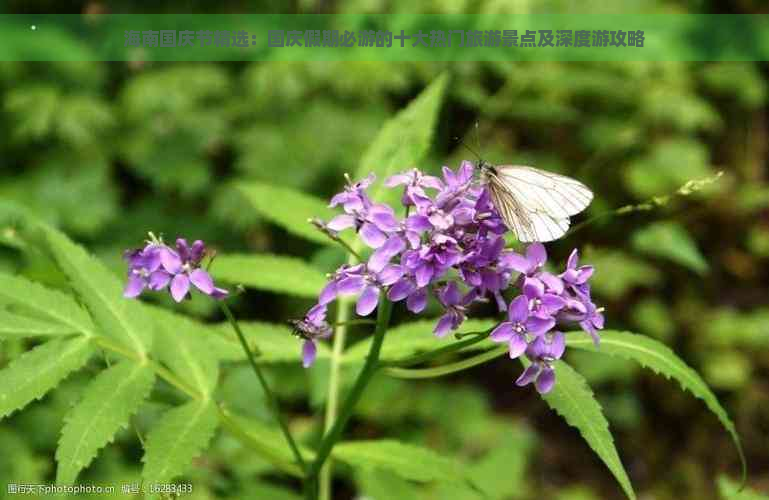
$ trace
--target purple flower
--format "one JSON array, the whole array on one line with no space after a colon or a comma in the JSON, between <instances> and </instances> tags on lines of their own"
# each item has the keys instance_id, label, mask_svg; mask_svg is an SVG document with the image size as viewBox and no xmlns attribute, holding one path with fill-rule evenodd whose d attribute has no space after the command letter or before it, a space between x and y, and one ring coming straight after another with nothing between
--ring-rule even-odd
<instances>
[{"instance_id":1,"label":"purple flower","mask_svg":"<svg viewBox=\"0 0 769 500\"><path fill-rule=\"evenodd\" d=\"M324 306L332 301L339 295L351 295L360 294L356 304L356 313L362 316L367 316L376 308L379 298L380 292L383 288L391 285L400 279L403 274L403 269L400 265L384 263L380 266L370 264L374 258L373 254L368 265L360 264L353 266L343 265L320 293L319 303Z\"/></svg>"},{"instance_id":2,"label":"purple flower","mask_svg":"<svg viewBox=\"0 0 769 500\"><path fill-rule=\"evenodd\" d=\"M516 381L516 385L520 386L524 386L534 382L538 392L542 394L548 393L553 387L555 383L555 374L552 363L561 358L565 350L565 341L563 333L554 331L538 337L526 348L526 356L530 359L531 363Z\"/></svg>"},{"instance_id":3,"label":"purple flower","mask_svg":"<svg viewBox=\"0 0 769 500\"><path fill-rule=\"evenodd\" d=\"M467 302L462 296L458 286L455 281L451 281L445 286L437 291L436 295L446 311L439 320L434 329L434 334L439 337L444 337L449 331L456 330L466 318L466 308Z\"/></svg>"},{"instance_id":4,"label":"purple flower","mask_svg":"<svg viewBox=\"0 0 769 500\"><path fill-rule=\"evenodd\" d=\"M392 188L401 185L405 186L401 201L404 206L410 206L428 203L430 200L424 190L426 188L441 190L444 186L440 179L436 177L424 174L417 169L413 169L404 173L393 175L385 181L385 187Z\"/></svg>"},{"instance_id":5,"label":"purple flower","mask_svg":"<svg viewBox=\"0 0 769 500\"><path fill-rule=\"evenodd\" d=\"M532 316L529 307L529 300L524 294L515 298L510 304L508 310L508 321L503 322L490 333L490 340L497 342L509 342L509 356L514 359L524 353L530 340L539 336L552 329L555 324L555 320L551 318L545 319Z\"/></svg>"},{"instance_id":6,"label":"purple flower","mask_svg":"<svg viewBox=\"0 0 769 500\"><path fill-rule=\"evenodd\" d=\"M560 276L565 283L572 286L577 287L582 291L584 291L584 287L592 276L594 272L593 266L578 266L579 254L578 250L574 248L569 257L567 263L567 268Z\"/></svg>"},{"instance_id":7,"label":"purple flower","mask_svg":"<svg viewBox=\"0 0 769 500\"><path fill-rule=\"evenodd\" d=\"M320 293L319 304L324 307L340 295L357 295L356 312L363 317L372 313L384 294L391 302L405 301L407 310L418 314L426 308L429 290L433 292L444 310L434 327L435 336L441 337L458 328L465 319L472 304L493 297L500 312L506 311L507 320L499 324L490 335L491 341L508 343L510 356L514 358L526 353L533 365L518 379L519 385L534 383L543 394L552 388L555 378L551 363L564 353L563 333L552 331L558 323L577 323L597 341L604 322L602 310L591 301L589 281L593 273L592 266L579 266L577 250L572 252L564 272L558 275L546 271L547 251L541 243L529 244L521 254L505 249L505 234L508 230L492 202L489 190L474 181L474 164L463 162L456 171L443 166L441 178L428 175L416 169L392 176L385 181L387 188L403 187L401 202L405 211L371 200L366 191L374 181L373 175L355 184L348 177L345 189L331 199L331 206L341 206L344 212L327 223L316 221L315 225L335 239L337 231L354 228L364 244L373 249L367 260L358 265L342 265ZM518 290L516 298L508 305L502 294L512 285ZM151 275L147 268L137 264L137 284ZM312 358L316 344L306 342L304 358ZM408 216L400 219L395 213L407 212Z\"/></svg>"},{"instance_id":8,"label":"purple flower","mask_svg":"<svg viewBox=\"0 0 769 500\"><path fill-rule=\"evenodd\" d=\"M170 248L151 234L152 241L142 249L130 250L124 253L124 258L129 264L128 280L124 293L124 297L133 298L141 294L145 288L156 291L162 290L169 286L170 293L176 302L180 302L188 294L191 284L203 293L217 299L222 299L228 295L228 291L215 286L210 275L199 266L206 252L205 245L201 240L196 240L190 247L185 239L181 238L176 240L176 250Z\"/></svg>"},{"instance_id":9,"label":"purple flower","mask_svg":"<svg viewBox=\"0 0 769 500\"><path fill-rule=\"evenodd\" d=\"M294 334L304 339L302 350L302 363L304 368L308 368L314 363L317 353L316 339L324 339L330 337L332 333L332 328L326 321L327 307L318 303L310 309L302 320L289 320L294 328Z\"/></svg>"},{"instance_id":10,"label":"purple flower","mask_svg":"<svg viewBox=\"0 0 769 500\"><path fill-rule=\"evenodd\" d=\"M558 320L566 322L577 322L584 331L591 335L596 346L600 344L600 337L597 331L604 328L604 323L603 308L597 308L588 294L575 290L573 297L566 300L564 309L558 315Z\"/></svg>"},{"instance_id":11,"label":"purple flower","mask_svg":"<svg viewBox=\"0 0 769 500\"><path fill-rule=\"evenodd\" d=\"M169 281L168 274L161 268L161 262L160 253L162 249L160 245L150 242L142 249L125 250L123 257L127 262L129 267L127 284L124 290L124 297L130 298L134 298L138 296L147 288L155 290L159 290L165 287Z\"/></svg>"},{"instance_id":12,"label":"purple flower","mask_svg":"<svg viewBox=\"0 0 769 500\"><path fill-rule=\"evenodd\" d=\"M523 290L525 296L530 300L530 309L533 316L544 319L555 317L556 313L566 306L566 299L559 295L550 292L546 292L546 287L543 282L534 279L524 280Z\"/></svg>"}]
</instances>

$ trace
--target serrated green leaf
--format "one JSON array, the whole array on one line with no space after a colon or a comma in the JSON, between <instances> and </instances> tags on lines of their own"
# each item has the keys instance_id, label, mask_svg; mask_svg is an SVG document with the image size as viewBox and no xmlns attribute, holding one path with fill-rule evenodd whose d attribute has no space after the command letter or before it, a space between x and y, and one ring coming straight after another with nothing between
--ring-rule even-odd
<instances>
[{"instance_id":1,"label":"serrated green leaf","mask_svg":"<svg viewBox=\"0 0 769 500\"><path fill-rule=\"evenodd\" d=\"M94 326L87 312L76 303L71 296L45 287L39 284L20 277L0 273L0 304L5 304L21 312L28 313L55 323L63 325L87 336L94 336Z\"/></svg>"},{"instance_id":2,"label":"serrated green leaf","mask_svg":"<svg viewBox=\"0 0 769 500\"><path fill-rule=\"evenodd\" d=\"M94 350L88 338L84 337L70 339L55 339L40 345L22 354L11 362L7 367L0 371L0 419L23 407L32 401L40 398L56 386L71 373L85 365Z\"/></svg>"},{"instance_id":3,"label":"serrated green leaf","mask_svg":"<svg viewBox=\"0 0 769 500\"><path fill-rule=\"evenodd\" d=\"M215 404L212 399L191 401L179 407L170 410L161 416L147 436L145 443L144 465L142 475L145 484L167 483L184 472L190 465L193 459L205 449L212 438L218 424L218 417Z\"/></svg>"},{"instance_id":4,"label":"serrated green leaf","mask_svg":"<svg viewBox=\"0 0 769 500\"><path fill-rule=\"evenodd\" d=\"M0 310L0 338L19 338L41 336L64 336L79 333L75 329L69 326L58 323L49 322Z\"/></svg>"},{"instance_id":5,"label":"serrated green leaf","mask_svg":"<svg viewBox=\"0 0 769 500\"><path fill-rule=\"evenodd\" d=\"M198 332L202 326L177 315L160 310L156 310L151 313L157 327L153 351L156 357L170 367L173 372L180 376L199 391L200 396L204 399L209 399L217 383L219 371L216 350L212 349L208 338Z\"/></svg>"},{"instance_id":6,"label":"serrated green leaf","mask_svg":"<svg viewBox=\"0 0 769 500\"><path fill-rule=\"evenodd\" d=\"M421 500L419 486L398 476L390 471L372 467L367 467L361 464L356 472L355 477L359 492L364 498L378 499L395 498L399 500ZM449 487L456 487L456 484Z\"/></svg>"},{"instance_id":7,"label":"serrated green leaf","mask_svg":"<svg viewBox=\"0 0 769 500\"><path fill-rule=\"evenodd\" d=\"M296 236L301 237L320 244L329 245L336 244L310 223L308 219L315 217L328 221L337 214L328 207L328 202L309 194L288 188L271 185L255 181L235 183L235 188L242 193L254 209L262 216Z\"/></svg>"},{"instance_id":8,"label":"serrated green leaf","mask_svg":"<svg viewBox=\"0 0 769 500\"><path fill-rule=\"evenodd\" d=\"M633 247L638 251L648 255L666 259L684 266L700 274L704 274L708 269L708 263L702 255L693 239L681 225L674 222L664 221L651 224L635 232L631 239Z\"/></svg>"},{"instance_id":9,"label":"serrated green leaf","mask_svg":"<svg viewBox=\"0 0 769 500\"><path fill-rule=\"evenodd\" d=\"M465 474L461 465L453 460L442 456L432 450L392 440L362 440L364 441L341 442L334 447L332 455L338 460L342 461L353 467L374 467L392 472L403 478L419 482L439 481L454 482L462 482L465 478Z\"/></svg>"},{"instance_id":10,"label":"serrated green leaf","mask_svg":"<svg viewBox=\"0 0 769 500\"><path fill-rule=\"evenodd\" d=\"M417 166L427 152L431 144L435 127L441 107L443 97L448 81L448 74L441 74L424 91L405 108L397 113L394 117L386 122L363 156L356 174L356 180L364 178L373 172L379 181L368 189L369 195L376 200L384 200L397 199L401 190L384 188L383 182L391 175Z\"/></svg>"},{"instance_id":11,"label":"serrated green leaf","mask_svg":"<svg viewBox=\"0 0 769 500\"><path fill-rule=\"evenodd\" d=\"M244 417L224 410L219 413L222 424L228 431L237 436L243 441L249 444L249 447L261 456L285 472L301 478L302 471L294 461L294 457L284 437L277 428L273 429L257 420ZM300 445L299 447L303 457L307 460L313 460L314 453Z\"/></svg>"},{"instance_id":12,"label":"serrated green leaf","mask_svg":"<svg viewBox=\"0 0 769 500\"><path fill-rule=\"evenodd\" d=\"M60 232L48 227L46 231L47 241L51 251L60 268L69 279L71 284L89 310L94 321L103 333L116 339L135 351L141 357L145 357L152 340L152 326L138 302L123 297L123 288L113 273L106 268L102 262L87 253L85 249L73 242Z\"/></svg>"},{"instance_id":13,"label":"serrated green leaf","mask_svg":"<svg viewBox=\"0 0 769 500\"><path fill-rule=\"evenodd\" d=\"M219 280L235 284L242 284L248 287L306 298L316 298L327 281L325 275L316 268L307 264L299 258L266 254L234 255L218 255L211 269L213 276Z\"/></svg>"},{"instance_id":14,"label":"serrated green leaf","mask_svg":"<svg viewBox=\"0 0 769 500\"><path fill-rule=\"evenodd\" d=\"M119 429L127 426L130 418L148 396L153 386L155 379L154 371L148 363L139 364L127 361L123 361L108 368L95 377L86 388L82 400L68 413L56 453L57 469L56 480L57 484L73 484L81 470L89 465L100 449L113 439Z\"/></svg>"},{"instance_id":15,"label":"serrated green leaf","mask_svg":"<svg viewBox=\"0 0 769 500\"><path fill-rule=\"evenodd\" d=\"M568 346L607 354L633 360L657 373L677 380L683 388L690 391L694 396L703 400L707 406L719 419L732 438L739 454L743 470L743 478L746 470L745 460L739 436L733 423L725 410L700 376L665 345L648 337L625 332L606 330L601 332L601 342L599 347L595 346L590 338L583 335L566 337Z\"/></svg>"},{"instance_id":16,"label":"serrated green leaf","mask_svg":"<svg viewBox=\"0 0 769 500\"><path fill-rule=\"evenodd\" d=\"M257 361L266 362L292 362L301 363L301 340L292 334L290 328L284 325L262 322L239 322L248 343L251 348L258 351ZM232 326L228 323L223 323L217 326L233 349L231 360L243 359L244 355L236 337L232 330ZM317 358L321 359L330 357L330 348L324 343L317 343Z\"/></svg>"},{"instance_id":17,"label":"serrated green leaf","mask_svg":"<svg viewBox=\"0 0 769 500\"><path fill-rule=\"evenodd\" d=\"M454 341L453 337L448 336L442 339L436 337L432 332L437 321L437 319L413 321L397 326L387 331L380 355L380 359L384 361L395 361L417 353L433 350L449 345ZM350 347L344 354L344 362L358 362L366 358L372 339L368 338ZM491 319L467 319L457 332L477 332L484 331L494 326L498 322ZM482 343L477 343L464 350L487 350L489 346Z\"/></svg>"},{"instance_id":18,"label":"serrated green leaf","mask_svg":"<svg viewBox=\"0 0 769 500\"><path fill-rule=\"evenodd\" d=\"M610 432L608 423L597 400L583 377L563 361L558 361L555 367L557 380L553 389L548 393L542 396L549 406L566 420L568 424L576 428L594 452L599 456L615 477L629 498L636 499L635 493L615 447L613 438ZM529 365L529 361L521 356L521 360L525 367Z\"/></svg>"}]
</instances>

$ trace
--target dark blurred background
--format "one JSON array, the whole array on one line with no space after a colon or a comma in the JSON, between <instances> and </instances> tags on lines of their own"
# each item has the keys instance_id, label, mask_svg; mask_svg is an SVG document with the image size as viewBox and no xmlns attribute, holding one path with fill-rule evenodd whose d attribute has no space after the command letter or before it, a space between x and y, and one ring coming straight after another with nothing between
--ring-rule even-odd
<instances>
[{"instance_id":1,"label":"dark blurred background","mask_svg":"<svg viewBox=\"0 0 769 500\"><path fill-rule=\"evenodd\" d=\"M732 416L744 441L754 491L769 491L769 313L766 264L769 257L769 186L767 182L767 65L763 63L612 62L608 63L532 62L393 63L389 62L132 63L0 62L0 197L23 204L103 257L122 276L121 251L139 244L148 231L206 239L223 252L266 252L301 257L329 273L340 257L335 251L301 240L259 217L231 187L234 181L253 179L288 186L326 198L342 187L342 173L355 171L362 153L383 124L445 69L452 76L432 148L421 168L434 171L472 157L453 139L460 135L473 145L476 120L483 154L491 162L529 164L576 176L598 195L587 217L674 191L687 181L725 174L713 187L651 211L604 219L547 248L560 263L576 245L596 268L594 296L606 309L608 327L649 335L667 344L706 379ZM424 382L375 381L349 433L354 437L388 436L417 441L470 462L494 498L580 500L622 497L616 482L575 431L550 411L533 391L512 386L520 367L504 359L447 378ZM612 425L618 449L641 498L682 499L731 498L740 465L728 435L702 403L673 383L633 364L598 355L571 351L566 358L588 378ZM80 383L76 376L48 397L0 423L0 481L44 483L53 477L53 454L69 387ZM296 498L269 474L268 466L222 435L189 475L196 486L194 498ZM450 0L419 5L423 12L509 13L532 12L758 13L767 10L765 2L626 1L607 8L602 2L520 2ZM423 488L375 471L353 476L342 469L336 490L339 497L464 499L469 493L438 486ZM215 12L413 12L413 2L369 0L300 2L216 3ZM211 12L209 2L146 3L6 2L6 13L63 12ZM127 433L98 457L84 478L103 483L137 477L141 452L134 435ZM280 323L303 314L311 300L249 290L236 302L239 317ZM272 369L283 397L298 415L316 411L322 365L308 376L293 365ZM11 239L0 233L0 269L57 284L49 264L14 250ZM222 392L255 417L267 417L249 373L232 367L223 381ZM206 301L193 300L182 307L201 320L221 320ZM0 364L18 355L24 344L10 341L0 345ZM300 428L311 425L306 417L294 423Z\"/></svg>"}]
</instances>

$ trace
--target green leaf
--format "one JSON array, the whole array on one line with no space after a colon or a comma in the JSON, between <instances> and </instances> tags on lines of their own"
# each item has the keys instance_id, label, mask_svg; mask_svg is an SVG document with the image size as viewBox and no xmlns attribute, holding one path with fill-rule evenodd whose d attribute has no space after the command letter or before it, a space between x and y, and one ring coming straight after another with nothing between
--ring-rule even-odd
<instances>
[{"instance_id":1,"label":"green leaf","mask_svg":"<svg viewBox=\"0 0 769 500\"><path fill-rule=\"evenodd\" d=\"M369 188L369 194L374 200L396 199L400 196L400 190L384 188L383 183L389 176L416 166L426 154L431 144L443 97L448 81L448 74L442 74L437 78L414 100L385 124L364 154L354 180L363 179L373 172L379 181Z\"/></svg>"},{"instance_id":2,"label":"green leaf","mask_svg":"<svg viewBox=\"0 0 769 500\"><path fill-rule=\"evenodd\" d=\"M607 354L633 360L657 373L677 380L683 388L691 392L694 396L703 400L707 406L719 419L731 436L739 454L743 471L743 479L746 474L746 463L739 436L733 423L725 410L700 376L677 356L667 347L659 342L648 337L625 332L606 330L601 332L601 342L599 347L595 347L591 339L583 335L567 335L568 346Z\"/></svg>"},{"instance_id":3,"label":"green leaf","mask_svg":"<svg viewBox=\"0 0 769 500\"><path fill-rule=\"evenodd\" d=\"M76 303L71 296L45 287L39 284L20 277L0 273L0 304L6 304L14 308L17 312L31 314L36 316L64 326L74 331L90 336L94 335L94 326L87 312Z\"/></svg>"},{"instance_id":4,"label":"green leaf","mask_svg":"<svg viewBox=\"0 0 769 500\"><path fill-rule=\"evenodd\" d=\"M152 338L152 326L137 301L124 298L122 294L123 288L117 278L97 259L87 253L84 249L67 238L64 234L51 228L46 228L47 240L51 250L60 268L69 279L73 287L88 308L95 322L104 334L111 336L130 347L142 358L146 357Z\"/></svg>"},{"instance_id":5,"label":"green leaf","mask_svg":"<svg viewBox=\"0 0 769 500\"><path fill-rule=\"evenodd\" d=\"M249 255L223 255L217 257L211 269L216 279L235 284L242 284L248 287L306 298L316 298L321 290L325 286L327 279L322 272L298 258L265 254L253 254Z\"/></svg>"},{"instance_id":6,"label":"green leaf","mask_svg":"<svg viewBox=\"0 0 769 500\"><path fill-rule=\"evenodd\" d=\"M437 349L456 342L452 336L448 336L442 339L438 338L432 333L436 323L437 319L420 320L406 323L392 328L386 333L380 356L381 361L395 361L417 353ZM366 358L372 339L368 338L350 347L344 354L344 362L357 362ZM496 320L486 319L468 319L457 332L478 332L487 330L496 324ZM464 349L465 351L476 350L485 350L489 348L488 344L478 343Z\"/></svg>"},{"instance_id":7,"label":"green leaf","mask_svg":"<svg viewBox=\"0 0 769 500\"><path fill-rule=\"evenodd\" d=\"M220 416L222 424L228 431L247 443L251 449L286 473L299 477L302 475L301 469L294 461L294 457L284 437L279 430L268 427L257 420L244 417L222 410ZM314 453L300 446L300 451L306 460L314 459Z\"/></svg>"},{"instance_id":8,"label":"green leaf","mask_svg":"<svg viewBox=\"0 0 769 500\"><path fill-rule=\"evenodd\" d=\"M191 401L181 406L170 410L161 416L147 436L145 444L144 464L142 475L145 484L167 483L184 472L188 468L192 461L208 444L212 438L218 424L218 418L215 402L211 399L196 401Z\"/></svg>"},{"instance_id":9,"label":"green leaf","mask_svg":"<svg viewBox=\"0 0 769 500\"><path fill-rule=\"evenodd\" d=\"M148 396L153 386L155 379L154 371L148 363L138 364L127 361L123 361L103 371L91 381L86 389L82 399L68 414L56 452L56 459L58 463L56 478L57 484L73 484L81 470L89 465L100 449L113 439L119 429L127 426L130 418Z\"/></svg>"},{"instance_id":10,"label":"green leaf","mask_svg":"<svg viewBox=\"0 0 769 500\"><path fill-rule=\"evenodd\" d=\"M77 333L75 329L66 325L36 319L11 313L6 311L0 310L0 338L19 338L41 336L62 336L71 335Z\"/></svg>"},{"instance_id":11,"label":"green leaf","mask_svg":"<svg viewBox=\"0 0 769 500\"><path fill-rule=\"evenodd\" d=\"M196 333L199 327L193 322L161 310L161 312L153 311L152 316L157 328L153 351L156 357L170 367L173 372L181 377L192 386L198 389L201 398L209 399L217 384L219 372L218 361L216 351L212 349L208 338Z\"/></svg>"},{"instance_id":12,"label":"green leaf","mask_svg":"<svg viewBox=\"0 0 769 500\"><path fill-rule=\"evenodd\" d=\"M700 274L706 273L708 269L708 263L702 255L694 241L682 225L674 222L663 221L651 224L635 232L632 237L633 247L638 251L648 255L666 259L690 269Z\"/></svg>"},{"instance_id":13,"label":"green leaf","mask_svg":"<svg viewBox=\"0 0 769 500\"><path fill-rule=\"evenodd\" d=\"M94 352L88 338L84 337L70 339L62 339L52 340L25 352L11 362L7 367L0 371L0 419L23 407L32 401L40 398L56 386L71 373L83 366Z\"/></svg>"},{"instance_id":14,"label":"green leaf","mask_svg":"<svg viewBox=\"0 0 769 500\"><path fill-rule=\"evenodd\" d=\"M337 214L328 207L328 203L314 196L288 188L270 185L255 181L235 183L236 189L242 193L254 209L262 216L296 236L325 245L336 244L310 223L308 219L315 217L328 221Z\"/></svg>"},{"instance_id":15,"label":"green leaf","mask_svg":"<svg viewBox=\"0 0 769 500\"><path fill-rule=\"evenodd\" d=\"M342 442L334 447L332 455L337 459L346 463L352 467L373 467L392 472L403 478L419 482L439 481L454 482L461 482L465 477L464 470L460 464L429 449L424 448L391 440L362 440L364 441Z\"/></svg>"},{"instance_id":16,"label":"green leaf","mask_svg":"<svg viewBox=\"0 0 769 500\"><path fill-rule=\"evenodd\" d=\"M609 426L601 407L584 378L563 361L558 361L555 367L557 380L553 389L548 393L542 396L549 406L566 420L568 424L578 429L580 433L591 448L598 455L615 477L629 498L636 499L635 493L615 447L613 438L609 430ZM521 360L525 367L529 365L529 361L522 357Z\"/></svg>"},{"instance_id":17,"label":"green leaf","mask_svg":"<svg viewBox=\"0 0 769 500\"><path fill-rule=\"evenodd\" d=\"M399 500L421 500L419 486L398 476L390 471L377 468L360 465L355 475L355 479L358 486L358 492L365 498L379 499L390 498L396 498ZM455 484L449 487L455 488Z\"/></svg>"},{"instance_id":18,"label":"green leaf","mask_svg":"<svg viewBox=\"0 0 769 500\"><path fill-rule=\"evenodd\" d=\"M720 498L723 500L769 500L769 495L763 494L751 488L742 488L738 482L733 481L726 476L723 475L718 477L718 487Z\"/></svg>"}]
</instances>

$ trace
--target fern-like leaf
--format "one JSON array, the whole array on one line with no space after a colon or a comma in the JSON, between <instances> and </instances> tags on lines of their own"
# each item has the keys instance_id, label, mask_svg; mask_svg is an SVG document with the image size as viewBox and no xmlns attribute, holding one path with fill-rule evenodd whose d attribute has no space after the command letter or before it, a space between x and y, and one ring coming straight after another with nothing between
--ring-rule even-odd
<instances>
[{"instance_id":1,"label":"fern-like leaf","mask_svg":"<svg viewBox=\"0 0 769 500\"><path fill-rule=\"evenodd\" d=\"M22 408L32 401L40 398L56 386L71 373L83 366L95 351L86 336L72 339L58 339L49 341L23 353L0 372L0 419L16 410Z\"/></svg>"},{"instance_id":2,"label":"fern-like leaf","mask_svg":"<svg viewBox=\"0 0 769 500\"><path fill-rule=\"evenodd\" d=\"M102 447L112 440L119 429L127 426L130 418L148 396L153 386L155 379L154 371L148 363L136 363L124 361L110 367L95 377L87 387L82 399L70 412L66 419L56 453L57 466L56 484L72 484L82 469L88 466Z\"/></svg>"}]
</instances>

